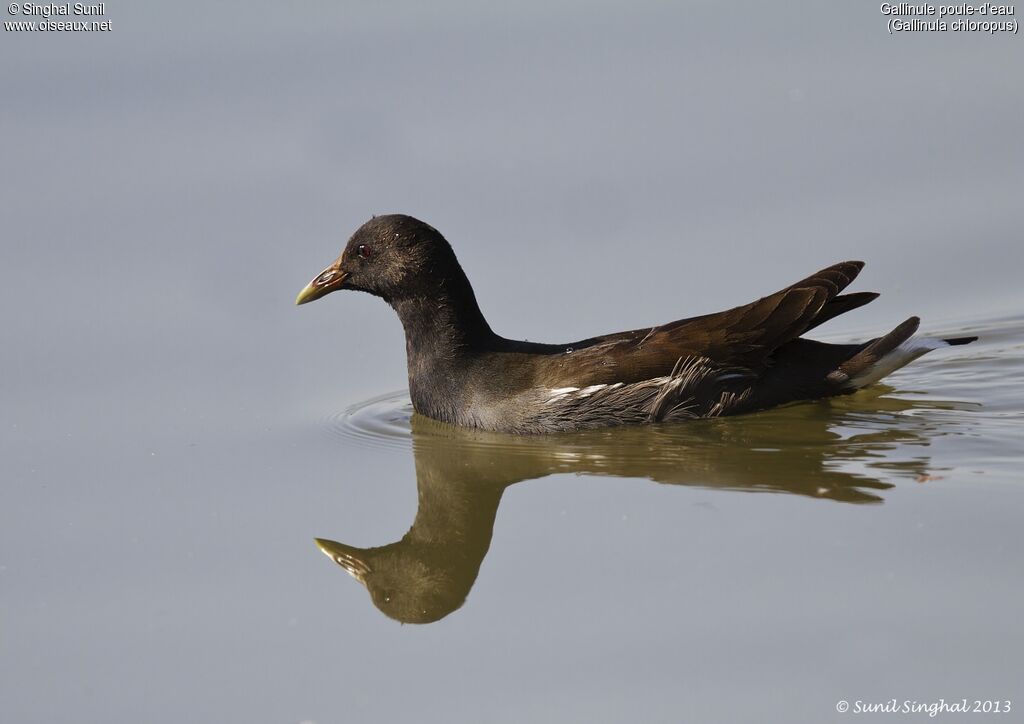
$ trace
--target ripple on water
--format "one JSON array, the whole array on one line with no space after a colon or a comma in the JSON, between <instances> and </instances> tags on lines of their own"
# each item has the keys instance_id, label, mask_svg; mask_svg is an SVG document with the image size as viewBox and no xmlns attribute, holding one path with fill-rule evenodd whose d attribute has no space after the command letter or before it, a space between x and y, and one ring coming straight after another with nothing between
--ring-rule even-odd
<instances>
[{"instance_id":1,"label":"ripple on water","mask_svg":"<svg viewBox=\"0 0 1024 724\"><path fill-rule=\"evenodd\" d=\"M412 403L407 392L403 390L383 394L355 404L341 412L326 416L323 420L326 429L332 434L352 441L358 444L387 449L410 448L412 439L410 420L413 413Z\"/></svg>"}]
</instances>

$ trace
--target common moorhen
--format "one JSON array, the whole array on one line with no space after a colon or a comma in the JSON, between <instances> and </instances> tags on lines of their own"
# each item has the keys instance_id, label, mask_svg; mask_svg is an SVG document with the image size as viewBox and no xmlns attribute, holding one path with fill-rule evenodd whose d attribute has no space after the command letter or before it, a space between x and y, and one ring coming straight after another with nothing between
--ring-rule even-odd
<instances>
[{"instance_id":1,"label":"common moorhen","mask_svg":"<svg viewBox=\"0 0 1024 724\"><path fill-rule=\"evenodd\" d=\"M876 292L840 294L864 267L861 261L840 262L757 301L725 311L564 344L546 344L506 339L494 333L481 313L472 288L447 240L430 225L406 215L376 216L355 231L341 255L302 290L295 303L303 304L345 288L379 295L396 310L405 330L411 400L417 413L451 424L514 433L539 433L733 415L796 401L846 394L873 383L932 349L974 341L976 337L945 339L914 337L920 319L911 317L883 336L860 344L829 344L801 338L808 330L877 298Z\"/></svg>"}]
</instances>

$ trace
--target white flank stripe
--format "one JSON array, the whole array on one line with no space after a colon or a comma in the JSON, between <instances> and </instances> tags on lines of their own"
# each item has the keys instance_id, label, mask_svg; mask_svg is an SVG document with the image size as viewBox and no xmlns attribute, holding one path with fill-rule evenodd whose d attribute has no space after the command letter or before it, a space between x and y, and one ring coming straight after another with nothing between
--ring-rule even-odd
<instances>
[{"instance_id":1,"label":"white flank stripe","mask_svg":"<svg viewBox=\"0 0 1024 724\"><path fill-rule=\"evenodd\" d=\"M579 387L567 387L563 388L554 388L549 391L551 396L563 396L569 393L579 390Z\"/></svg>"}]
</instances>

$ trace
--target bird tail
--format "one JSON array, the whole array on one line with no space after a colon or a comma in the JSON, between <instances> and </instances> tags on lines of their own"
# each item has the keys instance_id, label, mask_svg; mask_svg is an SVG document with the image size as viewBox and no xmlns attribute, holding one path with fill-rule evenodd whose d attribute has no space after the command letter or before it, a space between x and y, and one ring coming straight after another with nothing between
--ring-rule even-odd
<instances>
[{"instance_id":1,"label":"bird tail","mask_svg":"<svg viewBox=\"0 0 1024 724\"><path fill-rule=\"evenodd\" d=\"M935 349L953 345L963 345L977 340L976 336L953 338L914 337L921 321L916 317L911 317L887 334L868 343L827 376L827 380L848 390L858 389L873 384L926 353Z\"/></svg>"}]
</instances>

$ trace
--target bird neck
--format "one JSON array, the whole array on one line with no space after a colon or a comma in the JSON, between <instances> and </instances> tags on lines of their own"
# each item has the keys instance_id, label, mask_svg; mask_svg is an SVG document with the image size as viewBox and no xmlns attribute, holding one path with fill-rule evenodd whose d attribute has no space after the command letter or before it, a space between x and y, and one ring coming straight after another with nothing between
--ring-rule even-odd
<instances>
[{"instance_id":1,"label":"bird neck","mask_svg":"<svg viewBox=\"0 0 1024 724\"><path fill-rule=\"evenodd\" d=\"M460 274L461 278L450 278L428 292L413 295L390 301L404 326L410 362L415 358L448 359L485 347L494 340L495 336L478 306L473 290L464 276Z\"/></svg>"},{"instance_id":2,"label":"bird neck","mask_svg":"<svg viewBox=\"0 0 1024 724\"><path fill-rule=\"evenodd\" d=\"M459 422L454 416L464 402L466 391L464 372L477 352L493 347L496 337L483 317L469 283L455 284L446 281L429 293L391 301L405 329L409 387L414 409L421 414L448 422Z\"/></svg>"}]
</instances>

